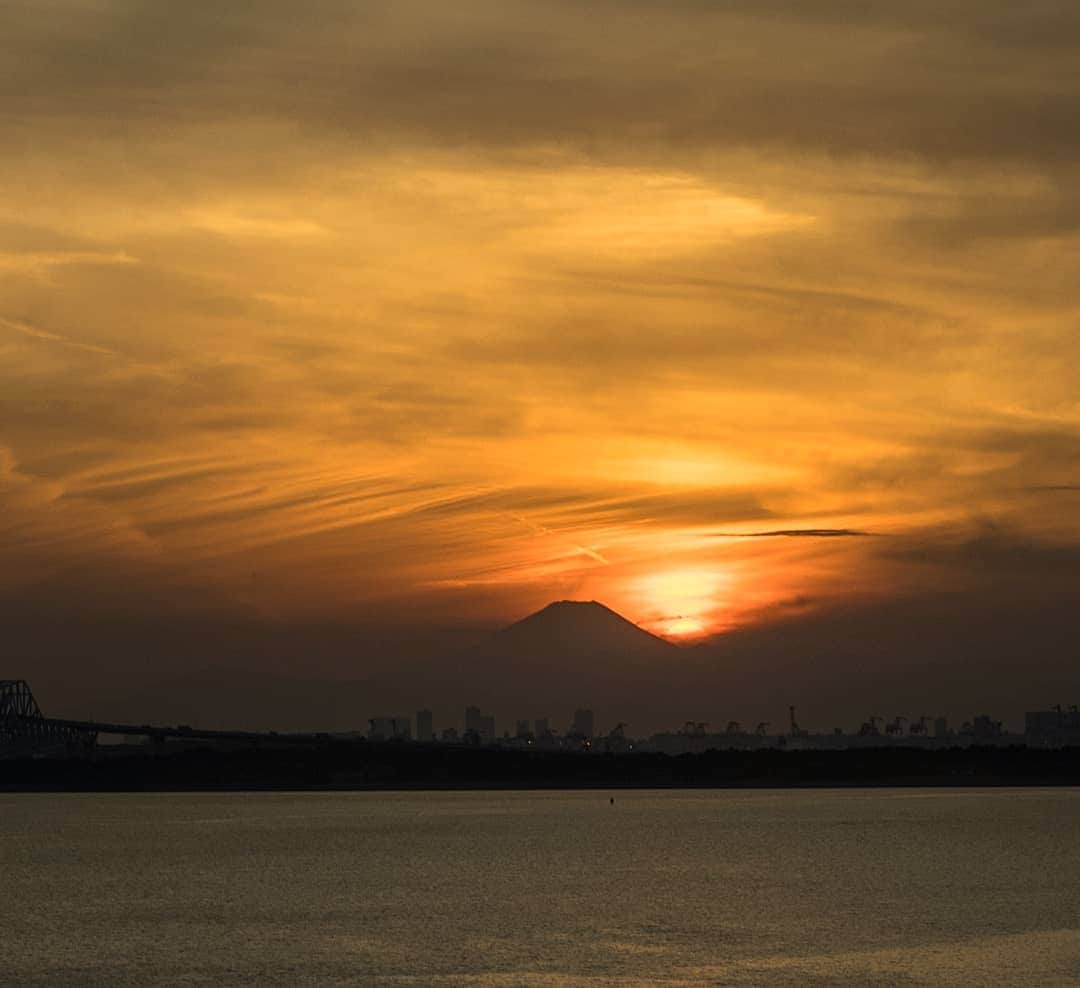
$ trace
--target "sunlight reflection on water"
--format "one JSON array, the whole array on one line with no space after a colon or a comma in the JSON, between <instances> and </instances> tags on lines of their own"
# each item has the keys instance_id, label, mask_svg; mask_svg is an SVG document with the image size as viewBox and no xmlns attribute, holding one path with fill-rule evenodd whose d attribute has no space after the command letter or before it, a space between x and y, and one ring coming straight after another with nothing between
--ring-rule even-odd
<instances>
[{"instance_id":1,"label":"sunlight reflection on water","mask_svg":"<svg viewBox=\"0 0 1080 988\"><path fill-rule=\"evenodd\" d=\"M608 793L407 793L115 795L0 795L0 845L5 883L0 905L0 969L13 984L302 984L547 985L1072 984L1080 978L1080 792L1072 790L801 791L785 792L622 792L611 806Z\"/></svg>"}]
</instances>

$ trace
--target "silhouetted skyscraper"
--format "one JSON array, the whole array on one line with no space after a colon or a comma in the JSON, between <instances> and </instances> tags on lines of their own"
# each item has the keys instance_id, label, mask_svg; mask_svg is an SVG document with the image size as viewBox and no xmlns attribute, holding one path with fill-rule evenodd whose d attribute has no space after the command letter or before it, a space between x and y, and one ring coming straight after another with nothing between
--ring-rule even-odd
<instances>
[{"instance_id":1,"label":"silhouetted skyscraper","mask_svg":"<svg viewBox=\"0 0 1080 988\"><path fill-rule=\"evenodd\" d=\"M984 740L1001 736L1003 732L1001 722L992 720L988 715L979 715L974 718L972 727L973 727L972 733L976 740Z\"/></svg>"},{"instance_id":2,"label":"silhouetted skyscraper","mask_svg":"<svg viewBox=\"0 0 1080 988\"><path fill-rule=\"evenodd\" d=\"M416 717L416 740L424 742L434 740L433 717L432 711L428 709L417 710Z\"/></svg>"},{"instance_id":3,"label":"silhouetted skyscraper","mask_svg":"<svg viewBox=\"0 0 1080 988\"><path fill-rule=\"evenodd\" d=\"M465 712L465 727L466 733L474 733L480 740L495 740L495 720L493 716L484 715L478 706L468 706Z\"/></svg>"},{"instance_id":4,"label":"silhouetted skyscraper","mask_svg":"<svg viewBox=\"0 0 1080 988\"><path fill-rule=\"evenodd\" d=\"M1075 706L1071 706L1066 709L1058 706L1050 710L1027 712L1025 716L1025 733L1029 744L1048 745L1080 745L1080 710Z\"/></svg>"},{"instance_id":5,"label":"silhouetted skyscraper","mask_svg":"<svg viewBox=\"0 0 1080 988\"><path fill-rule=\"evenodd\" d=\"M411 736L411 723L408 717L376 717L369 720L369 740L409 740Z\"/></svg>"},{"instance_id":6,"label":"silhouetted skyscraper","mask_svg":"<svg viewBox=\"0 0 1080 988\"><path fill-rule=\"evenodd\" d=\"M574 712L573 727L573 733L581 735L586 738L592 738L594 735L594 712L590 709L579 709Z\"/></svg>"}]
</instances>

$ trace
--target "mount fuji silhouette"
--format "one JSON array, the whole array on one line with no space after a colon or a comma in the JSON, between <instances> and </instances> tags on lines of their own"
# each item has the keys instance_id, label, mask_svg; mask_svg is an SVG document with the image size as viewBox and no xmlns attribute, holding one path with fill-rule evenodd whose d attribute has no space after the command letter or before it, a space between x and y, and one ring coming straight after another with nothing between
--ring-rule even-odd
<instances>
[{"instance_id":1,"label":"mount fuji silhouette","mask_svg":"<svg viewBox=\"0 0 1080 988\"><path fill-rule=\"evenodd\" d=\"M644 660L669 659L681 651L676 645L644 630L599 602L563 600L553 603L500 631L480 647L482 651L499 653L509 660L521 661L532 656L552 660L560 656L575 662L611 657L633 665Z\"/></svg>"},{"instance_id":2,"label":"mount fuji silhouette","mask_svg":"<svg viewBox=\"0 0 1080 988\"><path fill-rule=\"evenodd\" d=\"M577 706L594 706L609 712L616 705L621 710L632 701L637 708L655 702L689 656L684 649L646 631L599 602L558 601L489 636L442 665L438 692L445 701L474 703L521 717L554 716L560 719Z\"/></svg>"}]
</instances>

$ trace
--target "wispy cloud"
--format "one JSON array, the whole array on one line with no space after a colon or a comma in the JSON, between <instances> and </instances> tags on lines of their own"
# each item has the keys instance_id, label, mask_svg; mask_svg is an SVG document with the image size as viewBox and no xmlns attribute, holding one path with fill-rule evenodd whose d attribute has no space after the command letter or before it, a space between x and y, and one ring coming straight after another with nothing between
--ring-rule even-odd
<instances>
[{"instance_id":1,"label":"wispy cloud","mask_svg":"<svg viewBox=\"0 0 1080 988\"><path fill-rule=\"evenodd\" d=\"M86 343L60 334L41 329L24 322L0 316L0 326L26 337L47 343L109 356L121 356L116 350L95 344Z\"/></svg>"},{"instance_id":2,"label":"wispy cloud","mask_svg":"<svg viewBox=\"0 0 1080 988\"><path fill-rule=\"evenodd\" d=\"M101 266L134 265L138 263L137 259L122 251L54 250L56 251L0 251L0 272L5 272L35 276L47 273L53 269L74 266Z\"/></svg>"},{"instance_id":3,"label":"wispy cloud","mask_svg":"<svg viewBox=\"0 0 1080 988\"><path fill-rule=\"evenodd\" d=\"M748 532L723 532L713 533L714 537L723 538L762 538L785 537L827 538L872 536L877 533L851 529L808 528L806 529L784 529Z\"/></svg>"},{"instance_id":4,"label":"wispy cloud","mask_svg":"<svg viewBox=\"0 0 1080 988\"><path fill-rule=\"evenodd\" d=\"M1067 502L1080 471L1078 257L1076 3L987 1L958 12L924 0L903 4L595 0L604 16L583 20L578 3L475 0L353 4L314 0L302 24L285 0L219 6L99 0L0 13L1 117L17 127L19 152L1 157L0 248L0 441L18 468L5 474L3 544L7 574L70 574L69 589L109 568L117 585L151 596L180 576L231 613L349 622L361 611L400 625L516 614L555 596L588 595L627 607L635 619L694 614L717 629L774 621L791 600L807 613L843 595L899 595L910 578L945 587L997 559L1052 590L1071 562L1080 524ZM959 546L973 516L1006 524L1016 544L915 552L908 539Z\"/></svg>"}]
</instances>

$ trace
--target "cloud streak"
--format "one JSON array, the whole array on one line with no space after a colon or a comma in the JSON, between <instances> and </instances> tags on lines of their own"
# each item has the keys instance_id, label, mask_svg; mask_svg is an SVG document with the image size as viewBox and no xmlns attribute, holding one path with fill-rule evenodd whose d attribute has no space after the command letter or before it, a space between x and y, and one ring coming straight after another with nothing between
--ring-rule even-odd
<instances>
[{"instance_id":1,"label":"cloud streak","mask_svg":"<svg viewBox=\"0 0 1080 988\"><path fill-rule=\"evenodd\" d=\"M23 322L10 319L0 316L0 326L31 339L73 348L82 351L110 356L118 356L117 351L103 347L68 338L59 334L40 329Z\"/></svg>"},{"instance_id":2,"label":"cloud streak","mask_svg":"<svg viewBox=\"0 0 1080 988\"><path fill-rule=\"evenodd\" d=\"M3 588L18 612L78 611L88 667L107 650L95 626L166 613L182 627L295 628L408 632L489 627L560 597L598 598L654 630L673 614L728 636L911 600L918 587L1000 602L989 573L1030 601L1059 593L1080 534L1068 497L1080 481L1080 368L1077 77L1072 64L1080 23L1074 2L954 4L598 1L588 9L560 0L367 3L315 0L302 20L281 0L258 5L61 0L0 8L1 112L10 152L0 163L0 398Z\"/></svg>"},{"instance_id":3,"label":"cloud streak","mask_svg":"<svg viewBox=\"0 0 1080 988\"><path fill-rule=\"evenodd\" d=\"M809 528L805 529L784 529L749 532L725 532L715 533L715 537L724 538L772 538L776 537L793 538L831 538L854 537L868 537L876 534L871 532L849 529Z\"/></svg>"}]
</instances>

